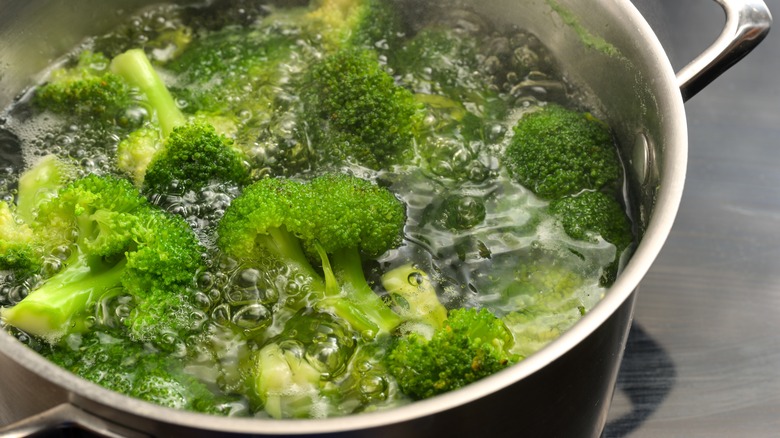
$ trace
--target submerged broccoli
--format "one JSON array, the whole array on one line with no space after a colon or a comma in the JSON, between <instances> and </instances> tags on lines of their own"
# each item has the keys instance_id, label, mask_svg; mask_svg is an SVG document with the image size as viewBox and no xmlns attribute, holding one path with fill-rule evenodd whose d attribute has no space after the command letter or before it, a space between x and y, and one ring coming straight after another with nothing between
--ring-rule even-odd
<instances>
[{"instance_id":1,"label":"submerged broccoli","mask_svg":"<svg viewBox=\"0 0 780 438\"><path fill-rule=\"evenodd\" d=\"M393 79L379 64L376 53L366 50L353 49L341 51L312 66L303 81L301 98L304 106L305 134L317 160L328 162L352 161L366 167L379 169L411 160L416 127L421 117L420 109L409 91L395 84Z\"/></svg>"},{"instance_id":2,"label":"submerged broccoli","mask_svg":"<svg viewBox=\"0 0 780 438\"><path fill-rule=\"evenodd\" d=\"M536 111L524 115L514 128L514 135L502 159L511 176L543 199L555 199L568 195L572 195L584 190L605 190L616 193L621 176L621 166L609 128L603 123L589 114L570 110L557 105L549 105Z\"/></svg>"},{"instance_id":3,"label":"submerged broccoli","mask_svg":"<svg viewBox=\"0 0 780 438\"><path fill-rule=\"evenodd\" d=\"M109 70L109 60L100 53L95 53L88 51L83 51L79 55L75 65L68 66L55 70L51 75L48 82L36 90L33 101L36 106L62 114L74 114L78 116L91 116L103 120L113 120L123 115L132 102L132 95L130 87L120 77Z\"/></svg>"},{"instance_id":4,"label":"submerged broccoli","mask_svg":"<svg viewBox=\"0 0 780 438\"><path fill-rule=\"evenodd\" d=\"M445 322L435 330L430 339L420 334L413 333L397 338L387 357L388 369L397 380L402 391L414 399L423 399L457 389L502 370L519 359L508 351L514 343L512 334L501 320L485 309L478 311L471 309L453 309L449 314Z\"/></svg>"},{"instance_id":5,"label":"submerged broccoli","mask_svg":"<svg viewBox=\"0 0 780 438\"><path fill-rule=\"evenodd\" d=\"M283 331L250 356L243 365L245 371L250 400L274 418L320 418L331 415L332 405L326 398L339 395L327 395L327 384L345 373L358 343L354 333L339 320L326 313L304 310L295 315L286 322Z\"/></svg>"},{"instance_id":6,"label":"submerged broccoli","mask_svg":"<svg viewBox=\"0 0 780 438\"><path fill-rule=\"evenodd\" d=\"M128 293L134 299L133 309L124 321L135 339L154 342L167 349L168 343L194 328L191 318L195 308L188 289L197 271L202 268L202 250L195 236L182 219L152 208L130 183L121 179L91 175L72 182L59 190L55 196L39 206L35 220L27 224L34 233L45 237L46 245L65 244L68 248L59 270L36 286L28 295L13 307L0 309L0 315L9 324L52 342L69 333L81 331L85 326L92 306L108 294ZM14 242L17 246L23 244L23 232L19 241ZM50 255L33 248L35 254Z\"/></svg>"},{"instance_id":7,"label":"submerged broccoli","mask_svg":"<svg viewBox=\"0 0 780 438\"><path fill-rule=\"evenodd\" d=\"M10 205L5 202L0 203L0 269L14 271L23 278L40 271L45 254L52 251L60 242L54 237L33 228L39 207L46 202L75 175L74 169L68 164L52 155L48 155L41 158L20 176L15 205Z\"/></svg>"},{"instance_id":8,"label":"submerged broccoli","mask_svg":"<svg viewBox=\"0 0 780 438\"><path fill-rule=\"evenodd\" d=\"M336 51L345 48L365 48L376 49L382 47L386 50L392 48L400 40L404 30L398 8L392 1L382 0L321 0L316 3L316 8L306 15L309 31L320 35L327 50Z\"/></svg>"},{"instance_id":9,"label":"submerged broccoli","mask_svg":"<svg viewBox=\"0 0 780 438\"><path fill-rule=\"evenodd\" d=\"M633 240L631 223L622 206L613 197L601 192L586 191L574 196L565 197L551 202L550 211L561 223L567 235L577 240L594 241L599 237L615 246L616 252L614 260L610 265L606 267L601 280L602 284L606 286L612 284L616 279L619 262L622 252L627 249Z\"/></svg>"},{"instance_id":10,"label":"submerged broccoli","mask_svg":"<svg viewBox=\"0 0 780 438\"><path fill-rule=\"evenodd\" d=\"M229 256L258 263L270 259L301 273L311 280L310 288L315 297L325 300L320 305L333 309L357 329L373 334L393 329L399 322L367 282L362 265L362 256L375 257L399 244L405 219L405 207L392 193L368 181L345 174L326 174L307 183L286 179L264 179L249 186L228 208L218 227L218 245ZM323 273L319 273L310 262L307 253L321 261Z\"/></svg>"},{"instance_id":11,"label":"submerged broccoli","mask_svg":"<svg viewBox=\"0 0 780 438\"><path fill-rule=\"evenodd\" d=\"M234 402L227 397L217 395L202 382L195 377L184 372L182 364L166 354L126 339L119 332L108 330L106 331L95 331L82 335L71 335L61 343L41 351L49 360L83 378L120 393L166 407L213 414L228 414L237 407Z\"/></svg>"},{"instance_id":12,"label":"submerged broccoli","mask_svg":"<svg viewBox=\"0 0 780 438\"><path fill-rule=\"evenodd\" d=\"M501 320L486 309L467 308L450 310L449 314L438 301L430 279L421 270L408 266L403 266L384 274L383 281L390 294L396 309L406 320L424 324L414 324L401 329L399 334L392 341L384 361L387 368L397 381L402 392L414 399L423 399L462 387L503 369L516 362L519 358L511 352L514 343L514 337Z\"/></svg>"},{"instance_id":13,"label":"submerged broccoli","mask_svg":"<svg viewBox=\"0 0 780 438\"><path fill-rule=\"evenodd\" d=\"M152 126L142 127L120 143L117 152L117 161L120 169L132 176L134 181L147 193L166 193L170 191L185 192L189 190L199 190L215 180L243 184L249 180L249 174L240 153L232 147L232 141L217 132L213 126L205 122L189 122L181 111L167 88L141 49L132 49L111 60L111 70L141 91L153 113L155 122Z\"/></svg>"}]
</instances>

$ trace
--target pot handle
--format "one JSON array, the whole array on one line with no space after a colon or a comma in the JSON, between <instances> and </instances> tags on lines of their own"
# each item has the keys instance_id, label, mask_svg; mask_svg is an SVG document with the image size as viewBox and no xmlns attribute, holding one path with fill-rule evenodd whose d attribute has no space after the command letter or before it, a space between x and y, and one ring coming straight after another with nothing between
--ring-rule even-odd
<instances>
[{"instance_id":1,"label":"pot handle","mask_svg":"<svg viewBox=\"0 0 780 438\"><path fill-rule=\"evenodd\" d=\"M150 438L146 434L120 426L95 416L69 403L65 403L20 421L0 428L0 436L7 438L30 438L42 436L48 436L55 431L59 431L65 436L72 436L67 432L76 431L75 436L96 436L108 438Z\"/></svg>"},{"instance_id":2,"label":"pot handle","mask_svg":"<svg viewBox=\"0 0 780 438\"><path fill-rule=\"evenodd\" d=\"M724 9L726 20L723 30L718 38L713 44L676 74L678 84L684 101L688 100L749 53L757 45L762 41L769 31L772 21L772 15L763 0L715 0Z\"/></svg>"}]
</instances>

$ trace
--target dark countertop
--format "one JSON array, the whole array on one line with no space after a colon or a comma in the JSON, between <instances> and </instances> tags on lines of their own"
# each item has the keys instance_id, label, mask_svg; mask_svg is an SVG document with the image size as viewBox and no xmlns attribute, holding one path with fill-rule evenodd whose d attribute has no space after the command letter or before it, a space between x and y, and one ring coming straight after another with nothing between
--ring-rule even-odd
<instances>
[{"instance_id":1,"label":"dark countertop","mask_svg":"<svg viewBox=\"0 0 780 438\"><path fill-rule=\"evenodd\" d=\"M689 132L689 156L688 175L679 215L663 251L641 285L632 328L605 437L767 437L780 435L780 236L780 35L780 29L774 29L758 48L686 104ZM712 0L635 0L656 30L677 71L716 38L724 19L721 9ZM776 28L780 19L780 0L770 0L766 2L773 11Z\"/></svg>"}]
</instances>

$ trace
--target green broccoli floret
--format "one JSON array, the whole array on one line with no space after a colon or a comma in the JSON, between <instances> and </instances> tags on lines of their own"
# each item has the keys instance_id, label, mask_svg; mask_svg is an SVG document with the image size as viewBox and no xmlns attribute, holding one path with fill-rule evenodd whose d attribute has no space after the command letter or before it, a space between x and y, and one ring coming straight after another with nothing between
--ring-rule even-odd
<instances>
[{"instance_id":1,"label":"green broccoli floret","mask_svg":"<svg viewBox=\"0 0 780 438\"><path fill-rule=\"evenodd\" d=\"M79 54L75 65L69 65L54 71L51 75L47 83L36 90L33 101L36 106L61 114L96 117L101 120L112 120L123 115L133 101L130 87L121 78L108 69L109 61L103 54L84 51Z\"/></svg>"},{"instance_id":2,"label":"green broccoli floret","mask_svg":"<svg viewBox=\"0 0 780 438\"><path fill-rule=\"evenodd\" d=\"M212 181L228 181L243 185L249 182L249 172L241 157L233 147L230 139L217 133L211 124L195 122L176 127L166 140L164 147L154 157L146 171L143 184L144 191L152 193L162 193L180 188L194 191L202 188Z\"/></svg>"},{"instance_id":3,"label":"green broccoli floret","mask_svg":"<svg viewBox=\"0 0 780 438\"><path fill-rule=\"evenodd\" d=\"M93 331L83 335L78 334L70 335L60 343L50 348L45 348L40 352L54 363L85 379L117 392L166 407L213 414L228 414L232 408L231 399L216 395L210 388L193 376L184 372L182 364L166 354L126 339L118 331Z\"/></svg>"},{"instance_id":4,"label":"green broccoli floret","mask_svg":"<svg viewBox=\"0 0 780 438\"><path fill-rule=\"evenodd\" d=\"M134 181L148 193L165 193L169 191L185 192L191 190L197 191L214 181L230 182L238 184L246 183L249 178L248 169L244 166L242 154L232 147L232 141L217 133L213 125L205 122L189 122L179 108L171 94L142 49L132 49L111 60L111 69L140 91L154 114L155 123L141 128L120 143L117 152L117 162L120 169L131 175ZM150 171L152 180L146 181Z\"/></svg>"},{"instance_id":5,"label":"green broccoli floret","mask_svg":"<svg viewBox=\"0 0 780 438\"><path fill-rule=\"evenodd\" d=\"M9 324L54 343L68 333L78 332L85 328L86 318L93 305L108 294L128 293L136 303L125 322L134 338L166 347L171 334L178 339L193 328L191 317L194 307L188 288L198 270L202 269L202 248L184 220L151 207L130 183L122 179L92 175L77 180L64 187L46 203L40 205L35 222L28 225L37 233L48 236L48 240L70 242L69 252L59 271L39 284L23 299L13 307L0 309L0 315Z\"/></svg>"},{"instance_id":6,"label":"green broccoli floret","mask_svg":"<svg viewBox=\"0 0 780 438\"><path fill-rule=\"evenodd\" d=\"M218 226L218 246L229 256L258 263L270 259L306 276L311 279L310 289L319 306L331 309L348 321L357 329L369 333L392 330L398 323L397 318L376 294L366 280L362 264L362 256L375 257L399 244L405 219L405 206L390 192L368 181L346 174L326 174L305 183L288 179L264 179L249 186L231 204ZM310 262L307 253L322 263L322 275Z\"/></svg>"},{"instance_id":7,"label":"green broccoli floret","mask_svg":"<svg viewBox=\"0 0 780 438\"><path fill-rule=\"evenodd\" d=\"M414 399L423 399L459 388L504 369L519 358L509 351L514 343L513 336L501 320L486 309L479 310L469 308L451 310L446 320L435 330L430 338L417 332L412 332L396 338L386 358L388 368L403 392Z\"/></svg>"},{"instance_id":8,"label":"green broccoli floret","mask_svg":"<svg viewBox=\"0 0 780 438\"><path fill-rule=\"evenodd\" d=\"M519 120L514 129L514 135L503 157L504 164L512 177L543 199L554 199L578 193L584 190L603 190L616 192L622 175L621 165L609 128L591 115L567 109L557 105L549 105L527 114Z\"/></svg>"},{"instance_id":9,"label":"green broccoli floret","mask_svg":"<svg viewBox=\"0 0 780 438\"><path fill-rule=\"evenodd\" d=\"M615 260L606 269L602 276L602 285L608 285L614 282L617 273L619 260L623 251L633 242L632 225L624 209L618 201L613 197L601 192L586 191L574 196L563 197L550 203L550 211L561 223L567 235L577 240L594 241L599 237L614 245L616 249Z\"/></svg>"},{"instance_id":10,"label":"green broccoli floret","mask_svg":"<svg viewBox=\"0 0 780 438\"><path fill-rule=\"evenodd\" d=\"M312 66L303 80L301 99L304 107L305 135L314 153L317 162L331 162L352 161L366 167L377 169L411 160L416 128L421 116L420 108L409 91L395 84L394 80L379 64L376 53L366 50L343 50Z\"/></svg>"}]
</instances>

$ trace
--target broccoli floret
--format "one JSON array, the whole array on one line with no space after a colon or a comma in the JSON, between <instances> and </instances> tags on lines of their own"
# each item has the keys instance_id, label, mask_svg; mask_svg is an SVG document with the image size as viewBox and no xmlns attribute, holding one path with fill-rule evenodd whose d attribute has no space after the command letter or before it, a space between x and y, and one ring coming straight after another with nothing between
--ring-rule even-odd
<instances>
[{"instance_id":1,"label":"broccoli floret","mask_svg":"<svg viewBox=\"0 0 780 438\"><path fill-rule=\"evenodd\" d=\"M175 128L167 139L163 148L151 161L146 171L143 184L144 191L155 193L164 193L175 187L181 187L190 190L199 190L212 181L229 181L242 185L249 183L249 173L241 157L233 147L229 139L217 133L212 125L204 123L191 123Z\"/></svg>"},{"instance_id":2,"label":"broccoli floret","mask_svg":"<svg viewBox=\"0 0 780 438\"><path fill-rule=\"evenodd\" d=\"M63 260L61 269L38 285L23 299L13 307L0 309L0 315L9 324L54 343L68 333L80 331L86 327L86 317L94 304L108 294L128 293L136 304L124 322L135 339L154 342L164 348L171 348L168 344L172 333L178 339L193 328L191 317L195 309L188 288L196 274L202 267L202 250L194 234L182 219L167 214L148 205L145 199L127 180L91 175L69 183L46 203L40 205L36 221L28 226L51 240L70 243L67 258Z\"/></svg>"},{"instance_id":3,"label":"broccoli floret","mask_svg":"<svg viewBox=\"0 0 780 438\"><path fill-rule=\"evenodd\" d=\"M575 239L586 241L594 241L599 237L614 245L616 249L615 260L605 270L602 276L602 285L608 285L614 282L617 273L619 260L622 253L633 242L632 225L624 209L618 201L613 197L601 192L586 191L574 196L563 197L550 203L550 211L561 223L566 234Z\"/></svg>"},{"instance_id":4,"label":"broccoli floret","mask_svg":"<svg viewBox=\"0 0 780 438\"><path fill-rule=\"evenodd\" d=\"M113 120L123 114L133 101L130 87L120 77L109 70L109 61L103 54L84 51L79 54L75 65L66 66L56 70L52 73L47 83L36 90L33 101L36 106L61 114L73 114L77 116L91 116L103 120Z\"/></svg>"},{"instance_id":5,"label":"broccoli floret","mask_svg":"<svg viewBox=\"0 0 780 438\"><path fill-rule=\"evenodd\" d=\"M117 392L166 407L215 414L228 414L234 406L232 400L226 397L216 395L210 388L193 376L184 372L182 364L168 355L127 339L121 333L114 330L94 331L83 335L77 334L70 335L60 343L49 348L42 349L41 353L54 363L85 379Z\"/></svg>"},{"instance_id":6,"label":"broccoli floret","mask_svg":"<svg viewBox=\"0 0 780 438\"><path fill-rule=\"evenodd\" d=\"M141 91L152 111L160 133L155 135L156 130L147 126L132 134L118 145L117 162L120 169L131 175L134 181L150 193L165 193L170 190L182 192L201 189L214 180L242 184L248 182L249 174L243 163L243 156L231 146L232 142L218 133L213 126L205 122L189 122L178 107L174 99L142 49L132 49L111 60L111 69ZM151 171L151 181L146 180Z\"/></svg>"},{"instance_id":7,"label":"broccoli floret","mask_svg":"<svg viewBox=\"0 0 780 438\"><path fill-rule=\"evenodd\" d=\"M510 352L514 342L513 336L501 320L486 309L479 310L470 308L450 310L446 320L435 330L430 338L415 331L396 338L386 358L388 368L403 392L414 399L423 399L459 388L504 369L519 358Z\"/></svg>"},{"instance_id":8,"label":"broccoli floret","mask_svg":"<svg viewBox=\"0 0 780 438\"><path fill-rule=\"evenodd\" d=\"M395 84L394 79L379 65L376 53L366 50L343 50L312 66L304 79L301 89L307 140L313 150L317 161L328 162L353 161L365 167L377 169L411 160L416 128L421 116L420 108L409 91Z\"/></svg>"},{"instance_id":9,"label":"broccoli floret","mask_svg":"<svg viewBox=\"0 0 780 438\"><path fill-rule=\"evenodd\" d=\"M543 199L554 199L578 193L584 190L603 190L616 192L621 176L621 166L609 128L590 114L567 109L557 105L548 105L538 110L526 114L519 120L514 129L514 135L503 157L504 164L512 177Z\"/></svg>"},{"instance_id":10,"label":"broccoli floret","mask_svg":"<svg viewBox=\"0 0 780 438\"><path fill-rule=\"evenodd\" d=\"M356 328L369 334L392 330L400 322L366 281L361 256L374 257L400 244L401 234L405 219L405 206L390 192L368 181L346 174L325 174L306 183L288 179L264 179L249 186L231 204L218 226L218 246L229 256L258 263L270 259L306 276L311 279L310 289L319 306L333 310ZM310 263L307 253L322 263L322 274Z\"/></svg>"}]
</instances>

